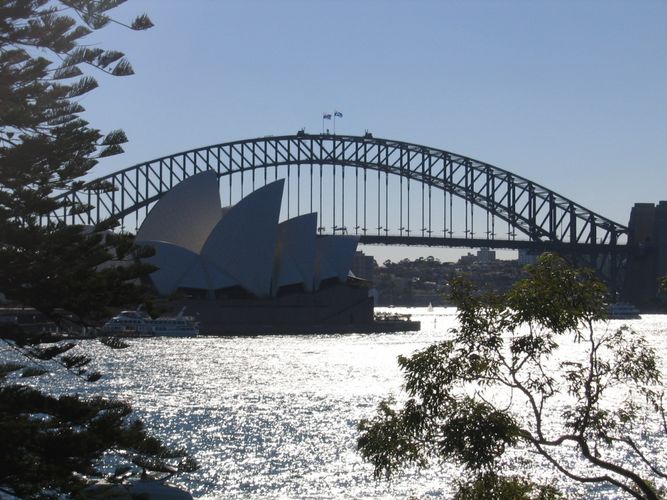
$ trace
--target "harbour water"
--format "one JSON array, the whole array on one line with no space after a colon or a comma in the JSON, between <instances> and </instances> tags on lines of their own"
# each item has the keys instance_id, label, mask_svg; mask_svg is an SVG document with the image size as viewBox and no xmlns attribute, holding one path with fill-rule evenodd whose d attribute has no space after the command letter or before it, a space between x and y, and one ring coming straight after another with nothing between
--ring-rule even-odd
<instances>
[{"instance_id":1,"label":"harbour water","mask_svg":"<svg viewBox=\"0 0 667 500\"><path fill-rule=\"evenodd\" d=\"M392 394L400 399L402 378L396 362L397 355L406 355L448 336L448 330L455 325L455 309L436 308L432 313L424 309L394 309L409 313L422 322L422 331L409 333L247 337L243 338L158 338L130 340L131 348L113 351L94 341L83 343L105 377L96 383L79 386L69 377L57 374L36 383L48 385L55 390L102 394L131 402L137 415L145 420L150 430L170 444L187 449L202 465L197 473L179 476L175 481L190 490L196 498L362 498L449 497L459 472L453 465L422 471L406 471L390 481L374 481L371 467L361 460L356 450L357 424L361 418L373 416L380 400ZM651 315L640 320L614 321L603 328L613 328L625 323L647 335L663 360L667 359L667 316ZM531 465L536 470L516 470L541 480L552 481L559 476L547 467ZM565 489L573 495L606 498L614 496L608 490Z\"/></svg>"}]
</instances>

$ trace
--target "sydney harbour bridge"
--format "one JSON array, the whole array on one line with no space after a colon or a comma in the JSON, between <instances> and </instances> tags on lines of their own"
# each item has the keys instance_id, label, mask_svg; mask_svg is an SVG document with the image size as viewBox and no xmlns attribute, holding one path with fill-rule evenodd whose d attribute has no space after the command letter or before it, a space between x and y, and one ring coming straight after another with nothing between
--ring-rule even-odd
<instances>
[{"instance_id":1,"label":"sydney harbour bridge","mask_svg":"<svg viewBox=\"0 0 667 500\"><path fill-rule=\"evenodd\" d=\"M147 211L162 195L183 179L205 170L217 172L222 202L232 205L255 189L279 178L285 178L284 218L311 212L318 212L318 233L323 234L355 234L365 244L521 249L536 253L548 250L557 251L576 263L594 267L607 280L614 292L621 294L630 262L639 254L649 252L632 229L611 220L530 180L493 165L444 150L400 141L376 138L369 133L362 136L299 133L294 135L262 137L207 146L166 156L132 166L92 181L62 195L69 203L53 218L71 224L96 224L110 218L118 219L125 230L131 231L137 228Z\"/></svg>"}]
</instances>

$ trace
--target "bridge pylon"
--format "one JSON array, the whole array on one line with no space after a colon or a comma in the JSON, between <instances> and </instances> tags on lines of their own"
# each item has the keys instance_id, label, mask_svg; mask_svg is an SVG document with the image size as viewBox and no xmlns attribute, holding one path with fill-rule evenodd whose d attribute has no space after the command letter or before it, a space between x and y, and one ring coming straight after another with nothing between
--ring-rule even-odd
<instances>
[{"instance_id":1,"label":"bridge pylon","mask_svg":"<svg viewBox=\"0 0 667 500\"><path fill-rule=\"evenodd\" d=\"M659 293L658 282L661 277L667 276L667 201L660 201L657 205L650 203L636 203L632 209L628 229L627 260L622 299L632 303L644 310L654 310L663 309L665 304Z\"/></svg>"}]
</instances>

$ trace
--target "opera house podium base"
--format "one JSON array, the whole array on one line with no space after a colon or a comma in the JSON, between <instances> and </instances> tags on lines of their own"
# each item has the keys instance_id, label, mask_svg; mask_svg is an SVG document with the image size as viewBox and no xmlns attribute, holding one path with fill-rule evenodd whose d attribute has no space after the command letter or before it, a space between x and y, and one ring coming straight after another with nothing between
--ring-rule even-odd
<instances>
[{"instance_id":1,"label":"opera house podium base","mask_svg":"<svg viewBox=\"0 0 667 500\"><path fill-rule=\"evenodd\" d=\"M373 312L373 299L368 296L368 289L364 286L357 286L347 283L332 282L314 292L292 292L272 298L187 298L170 301L174 307L186 307L187 314L194 317L199 323L200 335L225 336L241 335L363 333L406 331L414 331L419 329L419 322L409 321L374 321Z\"/></svg>"}]
</instances>

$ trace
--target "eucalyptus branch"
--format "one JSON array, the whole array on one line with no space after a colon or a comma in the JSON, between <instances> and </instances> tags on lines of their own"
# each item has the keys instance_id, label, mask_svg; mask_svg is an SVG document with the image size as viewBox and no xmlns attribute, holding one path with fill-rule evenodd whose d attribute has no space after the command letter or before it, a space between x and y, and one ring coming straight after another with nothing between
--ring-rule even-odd
<instances>
[{"instance_id":1,"label":"eucalyptus branch","mask_svg":"<svg viewBox=\"0 0 667 500\"><path fill-rule=\"evenodd\" d=\"M611 440L622 443L627 444L647 466L657 475L663 478L667 479L667 474L663 472L654 465L645 455L631 437L621 438L616 438L610 437Z\"/></svg>"},{"instance_id":2,"label":"eucalyptus branch","mask_svg":"<svg viewBox=\"0 0 667 500\"><path fill-rule=\"evenodd\" d=\"M557 438L549 440L543 439L538 440L538 443L542 446L556 447L568 442L578 443L578 436L570 434L563 434Z\"/></svg>"},{"instance_id":3,"label":"eucalyptus branch","mask_svg":"<svg viewBox=\"0 0 667 500\"><path fill-rule=\"evenodd\" d=\"M515 374L513 374L513 378L516 384L516 388L523 393L528 400L531 406L535 420L536 430L538 435L540 439L544 439L542 427L542 414L537 405L534 398L533 394L526 388L521 383L517 378Z\"/></svg>"},{"instance_id":4,"label":"eucalyptus branch","mask_svg":"<svg viewBox=\"0 0 667 500\"><path fill-rule=\"evenodd\" d=\"M645 498L649 500L658 500L657 496L651 487L636 473L628 469L607 461L601 459L592 454L587 441L583 437L579 437L578 443L583 456L593 464L608 471L613 472L626 478L633 482L644 494L644 497L639 496L636 498Z\"/></svg>"},{"instance_id":5,"label":"eucalyptus branch","mask_svg":"<svg viewBox=\"0 0 667 500\"><path fill-rule=\"evenodd\" d=\"M496 409L496 405L486 398L484 397L483 393L484 392L479 390L475 390L475 396L485 403L490 407Z\"/></svg>"},{"instance_id":6,"label":"eucalyptus branch","mask_svg":"<svg viewBox=\"0 0 667 500\"><path fill-rule=\"evenodd\" d=\"M512 370L517 372L521 370L525 364L526 363L530 360L530 355L528 354L526 354L523 358Z\"/></svg>"},{"instance_id":7,"label":"eucalyptus branch","mask_svg":"<svg viewBox=\"0 0 667 500\"><path fill-rule=\"evenodd\" d=\"M584 433L588 426L590 418L590 413L593 405L592 398L592 387L594 375L596 355L596 351L592 326L589 321L589 336L588 340L590 344L590 349L588 359L588 363L587 376L584 385L584 394L586 402L584 413L580 427L579 434L583 440Z\"/></svg>"},{"instance_id":8,"label":"eucalyptus branch","mask_svg":"<svg viewBox=\"0 0 667 500\"><path fill-rule=\"evenodd\" d=\"M636 498L641 500L645 498L636 492L636 491L625 484L608 475L588 477L576 474L567 469L549 453L540 446L539 442L534 443L534 445L538 452L545 458L559 471L571 479L584 483L598 483L607 482L615 486Z\"/></svg>"}]
</instances>

